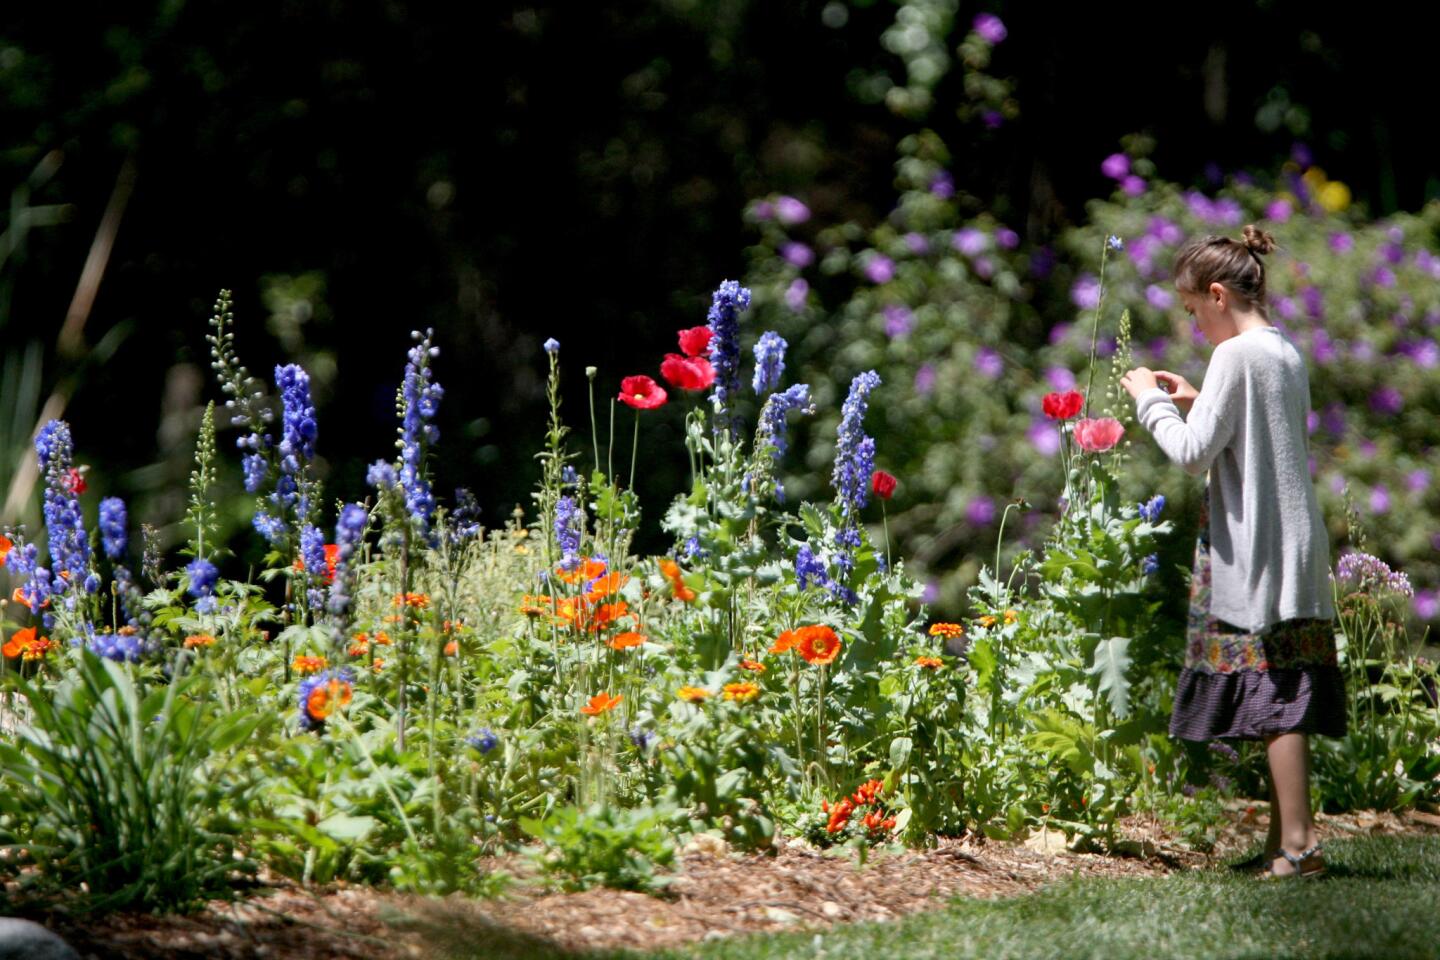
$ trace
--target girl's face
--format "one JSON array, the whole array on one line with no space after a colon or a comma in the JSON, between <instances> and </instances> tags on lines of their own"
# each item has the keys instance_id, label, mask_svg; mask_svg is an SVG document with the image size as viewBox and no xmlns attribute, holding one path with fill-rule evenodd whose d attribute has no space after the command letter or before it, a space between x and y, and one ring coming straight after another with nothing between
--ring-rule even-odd
<instances>
[{"instance_id":1,"label":"girl's face","mask_svg":"<svg viewBox=\"0 0 1440 960\"><path fill-rule=\"evenodd\" d=\"M1237 330L1235 321L1229 310L1229 295L1222 285L1215 283L1205 293L1192 293L1178 291L1186 312L1190 314L1196 326L1212 346L1236 336Z\"/></svg>"}]
</instances>

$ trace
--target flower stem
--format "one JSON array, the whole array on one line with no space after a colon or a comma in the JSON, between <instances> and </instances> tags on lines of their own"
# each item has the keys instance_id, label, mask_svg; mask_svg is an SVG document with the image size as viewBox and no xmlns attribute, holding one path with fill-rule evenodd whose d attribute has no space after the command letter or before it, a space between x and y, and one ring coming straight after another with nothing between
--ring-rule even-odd
<instances>
[{"instance_id":1,"label":"flower stem","mask_svg":"<svg viewBox=\"0 0 1440 960\"><path fill-rule=\"evenodd\" d=\"M1091 389L1093 385L1093 376L1095 363L1099 321L1102 313L1105 290L1105 269L1108 258L1108 242L1102 249L1102 257L1100 269L1099 290L1092 328L1092 341L1090 353L1085 400L1084 416L1088 418Z\"/></svg>"},{"instance_id":2,"label":"flower stem","mask_svg":"<svg viewBox=\"0 0 1440 960\"><path fill-rule=\"evenodd\" d=\"M638 407L635 412L635 423L634 432L632 440L632 459L629 478L628 489L634 491L634 480L636 460L638 451L638 436L640 420L640 412Z\"/></svg>"}]
</instances>

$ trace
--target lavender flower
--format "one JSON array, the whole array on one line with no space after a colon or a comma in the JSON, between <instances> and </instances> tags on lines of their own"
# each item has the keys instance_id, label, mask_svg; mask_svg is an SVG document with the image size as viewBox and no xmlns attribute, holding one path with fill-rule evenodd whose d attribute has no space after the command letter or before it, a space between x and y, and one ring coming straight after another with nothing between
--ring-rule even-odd
<instances>
[{"instance_id":1,"label":"lavender flower","mask_svg":"<svg viewBox=\"0 0 1440 960\"><path fill-rule=\"evenodd\" d=\"M575 501L572 497L566 496L558 499L555 513L554 532L563 557L559 565L563 570L574 571L580 564L581 517L579 517Z\"/></svg>"},{"instance_id":2,"label":"lavender flower","mask_svg":"<svg viewBox=\"0 0 1440 960\"><path fill-rule=\"evenodd\" d=\"M913 330L915 323L915 319L911 310L907 306L896 304L889 304L881 310L885 320L884 328L887 336L894 338L905 336Z\"/></svg>"},{"instance_id":3,"label":"lavender flower","mask_svg":"<svg viewBox=\"0 0 1440 960\"><path fill-rule=\"evenodd\" d=\"M792 241L782 244L780 251L782 258L791 265L799 269L803 269L813 264L815 258L813 250L807 244Z\"/></svg>"},{"instance_id":4,"label":"lavender flower","mask_svg":"<svg viewBox=\"0 0 1440 960\"><path fill-rule=\"evenodd\" d=\"M756 394L761 395L777 388L785 367L784 360L787 343L779 334L773 331L768 331L761 335L754 348L755 364L753 387Z\"/></svg>"},{"instance_id":5,"label":"lavender flower","mask_svg":"<svg viewBox=\"0 0 1440 960\"><path fill-rule=\"evenodd\" d=\"M706 319L713 334L709 346L709 357L715 372L714 389L710 398L717 406L716 429L727 429L732 439L738 438L738 429L728 405L739 392L740 358L738 314L750 306L752 292L735 281L726 280L721 283L712 296L712 304Z\"/></svg>"},{"instance_id":6,"label":"lavender flower","mask_svg":"<svg viewBox=\"0 0 1440 960\"><path fill-rule=\"evenodd\" d=\"M1166 503L1166 497L1162 494L1156 494L1149 500L1138 505L1140 516L1149 524L1156 524L1161 513Z\"/></svg>"},{"instance_id":7,"label":"lavender flower","mask_svg":"<svg viewBox=\"0 0 1440 960\"><path fill-rule=\"evenodd\" d=\"M465 738L465 742L483 755L487 754L499 744L498 737L488 728L483 728L479 731Z\"/></svg>"},{"instance_id":8,"label":"lavender flower","mask_svg":"<svg viewBox=\"0 0 1440 960\"><path fill-rule=\"evenodd\" d=\"M214 564L203 558L196 558L185 568L190 581L188 593L197 599L196 610L203 613L213 612L216 608L216 601L213 595L214 588L218 578L218 571Z\"/></svg>"},{"instance_id":9,"label":"lavender flower","mask_svg":"<svg viewBox=\"0 0 1440 960\"><path fill-rule=\"evenodd\" d=\"M1232 747L1220 740L1211 740L1208 744L1208 749L1217 754L1232 762L1239 762L1239 753Z\"/></svg>"},{"instance_id":10,"label":"lavender flower","mask_svg":"<svg viewBox=\"0 0 1440 960\"><path fill-rule=\"evenodd\" d=\"M1123 251L1124 247L1124 243L1122 239L1115 235L1110 235L1106 241L1106 245L1109 250L1115 252Z\"/></svg>"},{"instance_id":11,"label":"lavender flower","mask_svg":"<svg viewBox=\"0 0 1440 960\"><path fill-rule=\"evenodd\" d=\"M99 526L104 553L112 560L119 559L124 553L127 543L127 514L124 500L112 496L101 501L99 508Z\"/></svg>"},{"instance_id":12,"label":"lavender flower","mask_svg":"<svg viewBox=\"0 0 1440 960\"><path fill-rule=\"evenodd\" d=\"M804 203L793 197L787 196L781 196L775 201L774 210L776 218L783 225L793 225L807 221L811 214L809 209Z\"/></svg>"}]
</instances>

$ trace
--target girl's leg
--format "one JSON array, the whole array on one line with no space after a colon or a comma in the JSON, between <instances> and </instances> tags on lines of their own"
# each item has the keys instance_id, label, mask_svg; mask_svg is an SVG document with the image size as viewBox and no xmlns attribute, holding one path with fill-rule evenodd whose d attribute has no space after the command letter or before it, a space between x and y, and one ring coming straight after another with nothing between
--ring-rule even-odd
<instances>
[{"instance_id":1,"label":"girl's leg","mask_svg":"<svg viewBox=\"0 0 1440 960\"><path fill-rule=\"evenodd\" d=\"M1317 840L1309 803L1309 785L1308 740L1304 733L1287 733L1266 737L1266 743L1275 806L1280 820L1279 843L1287 851L1296 856L1313 847ZM1273 867L1274 873L1287 874L1294 871L1289 862L1277 856Z\"/></svg>"},{"instance_id":2,"label":"girl's leg","mask_svg":"<svg viewBox=\"0 0 1440 960\"><path fill-rule=\"evenodd\" d=\"M1276 852L1281 845L1283 818L1279 805L1273 777L1267 771L1267 780L1269 787L1269 824L1265 842L1264 853L1270 860L1279 855Z\"/></svg>"}]
</instances>

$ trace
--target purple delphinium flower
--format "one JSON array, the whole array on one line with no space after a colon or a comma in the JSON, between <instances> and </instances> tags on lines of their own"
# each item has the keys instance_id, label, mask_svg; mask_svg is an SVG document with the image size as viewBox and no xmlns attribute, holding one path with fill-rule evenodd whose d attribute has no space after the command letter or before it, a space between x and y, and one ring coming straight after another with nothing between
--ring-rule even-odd
<instances>
[{"instance_id":1,"label":"purple delphinium flower","mask_svg":"<svg viewBox=\"0 0 1440 960\"><path fill-rule=\"evenodd\" d=\"M103 550L108 558L115 560L123 556L127 543L127 514L125 502L117 496L103 499L99 506L98 522Z\"/></svg>"},{"instance_id":2,"label":"purple delphinium flower","mask_svg":"<svg viewBox=\"0 0 1440 960\"><path fill-rule=\"evenodd\" d=\"M483 728L479 731L465 738L466 743L483 755L487 754L499 744L498 737L488 728Z\"/></svg>"},{"instance_id":3,"label":"purple delphinium flower","mask_svg":"<svg viewBox=\"0 0 1440 960\"><path fill-rule=\"evenodd\" d=\"M394 487L398 481L397 475L393 465L386 461L378 460L369 467L367 473L367 483L378 491L382 492Z\"/></svg>"},{"instance_id":4,"label":"purple delphinium flower","mask_svg":"<svg viewBox=\"0 0 1440 960\"><path fill-rule=\"evenodd\" d=\"M804 590L811 586L828 588L831 583L825 563L815 554L809 544L802 544L797 551L794 563L794 568L798 589Z\"/></svg>"},{"instance_id":5,"label":"purple delphinium flower","mask_svg":"<svg viewBox=\"0 0 1440 960\"><path fill-rule=\"evenodd\" d=\"M984 232L974 227L965 227L955 232L952 239L952 246L958 251L968 257L975 257L985 251L988 246L988 238Z\"/></svg>"},{"instance_id":6,"label":"purple delphinium flower","mask_svg":"<svg viewBox=\"0 0 1440 960\"><path fill-rule=\"evenodd\" d=\"M1409 345L1405 351L1408 357L1418 366L1425 369L1432 369L1440 364L1440 346L1431 340L1418 340Z\"/></svg>"},{"instance_id":7,"label":"purple delphinium flower","mask_svg":"<svg viewBox=\"0 0 1440 960\"><path fill-rule=\"evenodd\" d=\"M1174 296L1169 290L1156 284L1149 284L1146 289L1146 298L1149 305L1158 310L1168 310L1174 305Z\"/></svg>"},{"instance_id":8,"label":"purple delphinium flower","mask_svg":"<svg viewBox=\"0 0 1440 960\"><path fill-rule=\"evenodd\" d=\"M39 546L25 541L8 530L14 545L6 560L6 566L13 582L18 583L21 599L30 609L32 616L38 615L52 594L50 569L39 566Z\"/></svg>"},{"instance_id":9,"label":"purple delphinium flower","mask_svg":"<svg viewBox=\"0 0 1440 960\"><path fill-rule=\"evenodd\" d=\"M343 620L349 609L354 577L354 559L361 543L368 520L367 512L363 505L352 503L341 508L335 531L335 541L337 549L335 571L327 605L328 611ZM337 629L338 641L344 642L343 622Z\"/></svg>"},{"instance_id":10,"label":"purple delphinium flower","mask_svg":"<svg viewBox=\"0 0 1440 960\"><path fill-rule=\"evenodd\" d=\"M577 569L581 562L579 553L581 534L581 522L575 501L572 497L566 496L558 499L555 507L554 531L562 556L559 566L564 570L571 571Z\"/></svg>"},{"instance_id":11,"label":"purple delphinium flower","mask_svg":"<svg viewBox=\"0 0 1440 960\"><path fill-rule=\"evenodd\" d=\"M435 508L435 499L425 468L426 453L439 441L439 431L433 422L444 394L443 388L434 380L430 362L440 351L432 343L433 329L427 329L422 336L419 330L410 332L415 345L410 348L400 393L401 423L399 429L400 458L397 481L404 493L406 509L420 534L428 539L430 522Z\"/></svg>"},{"instance_id":12,"label":"purple delphinium flower","mask_svg":"<svg viewBox=\"0 0 1440 960\"><path fill-rule=\"evenodd\" d=\"M754 347L755 367L752 384L755 394L760 395L778 388L785 367L784 359L787 343L779 334L773 331L767 331L761 335Z\"/></svg>"},{"instance_id":13,"label":"purple delphinium flower","mask_svg":"<svg viewBox=\"0 0 1440 960\"><path fill-rule=\"evenodd\" d=\"M1159 517L1166 503L1166 497L1162 494L1156 494L1149 500L1139 505L1139 511L1142 518L1148 523L1153 525L1158 522Z\"/></svg>"},{"instance_id":14,"label":"purple delphinium flower","mask_svg":"<svg viewBox=\"0 0 1440 960\"><path fill-rule=\"evenodd\" d=\"M311 584L307 592L307 599L311 610L318 611L324 607L325 594L318 584L325 575L328 567L324 550L325 544L323 532L317 527L311 524L306 524L301 528L300 539L300 552L307 580Z\"/></svg>"},{"instance_id":15,"label":"purple delphinium flower","mask_svg":"<svg viewBox=\"0 0 1440 960\"><path fill-rule=\"evenodd\" d=\"M913 385L917 394L928 395L934 388L937 378L936 369L932 363L927 362L921 365L916 372Z\"/></svg>"},{"instance_id":16,"label":"purple delphinium flower","mask_svg":"<svg viewBox=\"0 0 1440 960\"><path fill-rule=\"evenodd\" d=\"M990 13L982 13L976 15L972 23L972 27L975 33L988 44L995 45L1005 40L1008 34L1007 28L998 16Z\"/></svg>"},{"instance_id":17,"label":"purple delphinium flower","mask_svg":"<svg viewBox=\"0 0 1440 960\"><path fill-rule=\"evenodd\" d=\"M796 384L781 392L772 393L765 403L760 415L755 445L757 452L769 449L772 463L778 465L787 449L787 414L794 409L806 413L814 413L807 384ZM777 475L773 478L776 500L784 502L784 489Z\"/></svg>"},{"instance_id":18,"label":"purple delphinium flower","mask_svg":"<svg viewBox=\"0 0 1440 960\"><path fill-rule=\"evenodd\" d=\"M977 495L968 502L965 513L967 521L975 526L985 526L994 521L997 511L994 500L990 497L983 495Z\"/></svg>"},{"instance_id":19,"label":"purple delphinium flower","mask_svg":"<svg viewBox=\"0 0 1440 960\"><path fill-rule=\"evenodd\" d=\"M1003 360L996 351L988 347L981 347L976 353L973 363L975 371L985 378L993 380L998 378L1003 374L1004 368Z\"/></svg>"},{"instance_id":20,"label":"purple delphinium flower","mask_svg":"<svg viewBox=\"0 0 1440 960\"><path fill-rule=\"evenodd\" d=\"M1071 291L1072 302L1081 309L1094 309L1098 306L1101 289L1098 278L1088 273L1082 273L1072 286Z\"/></svg>"},{"instance_id":21,"label":"purple delphinium flower","mask_svg":"<svg viewBox=\"0 0 1440 960\"><path fill-rule=\"evenodd\" d=\"M49 420L36 437L35 444L40 470L44 477L43 511L49 542L51 570L64 586L54 591L57 595L65 595L82 586L90 588L90 548L79 497L71 477L72 471L73 444L69 427L63 420Z\"/></svg>"},{"instance_id":22,"label":"purple delphinium flower","mask_svg":"<svg viewBox=\"0 0 1440 960\"><path fill-rule=\"evenodd\" d=\"M719 285L713 294L707 321L712 333L709 345L709 357L715 372L715 382L710 397L717 407L715 429L728 431L732 439L738 438L738 426L728 405L739 393L740 376L739 313L750 306L752 292L735 281L726 280Z\"/></svg>"},{"instance_id":23,"label":"purple delphinium flower","mask_svg":"<svg viewBox=\"0 0 1440 960\"><path fill-rule=\"evenodd\" d=\"M795 278L788 286L784 295L784 299L787 306L792 312L799 313L805 308L809 291L809 283L803 278Z\"/></svg>"},{"instance_id":24,"label":"purple delphinium flower","mask_svg":"<svg viewBox=\"0 0 1440 960\"><path fill-rule=\"evenodd\" d=\"M1160 568L1158 554L1152 553L1143 558L1141 568L1142 575L1149 576L1155 574Z\"/></svg>"},{"instance_id":25,"label":"purple delphinium flower","mask_svg":"<svg viewBox=\"0 0 1440 960\"><path fill-rule=\"evenodd\" d=\"M780 254L786 262L797 268L803 269L813 264L815 258L813 250L807 245L799 242L789 241L780 246Z\"/></svg>"},{"instance_id":26,"label":"purple delphinium flower","mask_svg":"<svg viewBox=\"0 0 1440 960\"><path fill-rule=\"evenodd\" d=\"M883 254L873 253L864 263L863 272L867 280L877 285L886 283L893 279L895 274L894 262Z\"/></svg>"},{"instance_id":27,"label":"purple delphinium flower","mask_svg":"<svg viewBox=\"0 0 1440 960\"><path fill-rule=\"evenodd\" d=\"M212 613L216 608L216 600L213 593L218 577L218 569L208 559L198 558L187 565L186 572L189 578L189 594L197 599L196 610L203 613Z\"/></svg>"},{"instance_id":28,"label":"purple delphinium flower","mask_svg":"<svg viewBox=\"0 0 1440 960\"><path fill-rule=\"evenodd\" d=\"M1301 293L1301 299L1309 316L1317 321L1322 318L1324 301L1323 294L1317 286L1307 286Z\"/></svg>"},{"instance_id":29,"label":"purple delphinium flower","mask_svg":"<svg viewBox=\"0 0 1440 960\"><path fill-rule=\"evenodd\" d=\"M792 196L781 196L775 201L774 208L776 218L780 223L788 226L802 223L808 220L811 214L809 208L802 202Z\"/></svg>"},{"instance_id":30,"label":"purple delphinium flower","mask_svg":"<svg viewBox=\"0 0 1440 960\"><path fill-rule=\"evenodd\" d=\"M98 656L117 662L138 662L147 650L144 638L138 634L100 633L88 637L85 641L85 647Z\"/></svg>"},{"instance_id":31,"label":"purple delphinium flower","mask_svg":"<svg viewBox=\"0 0 1440 960\"><path fill-rule=\"evenodd\" d=\"M1130 162L1128 156L1123 153L1114 153L1105 158L1100 165L1101 172L1107 177L1118 181L1130 174Z\"/></svg>"},{"instance_id":32,"label":"purple delphinium flower","mask_svg":"<svg viewBox=\"0 0 1440 960\"><path fill-rule=\"evenodd\" d=\"M1038 453L1047 457L1056 455L1061 449L1061 439L1053 423L1039 419L1033 420L1027 431L1027 438Z\"/></svg>"},{"instance_id":33,"label":"purple delphinium flower","mask_svg":"<svg viewBox=\"0 0 1440 960\"><path fill-rule=\"evenodd\" d=\"M836 550L834 562L838 570L846 574L853 566L853 551L860 546L859 512L868 504L871 479L874 468L874 440L864 433L864 421L870 393L882 383L878 373L872 370L857 374L852 380L842 411L842 416L837 432L837 441L831 484L836 490L836 501L842 517L842 525L835 538ZM850 602L849 591L841 590L842 598Z\"/></svg>"},{"instance_id":34,"label":"purple delphinium flower","mask_svg":"<svg viewBox=\"0 0 1440 960\"><path fill-rule=\"evenodd\" d=\"M915 324L915 319L911 310L906 306L895 304L890 304L883 308L882 313L885 319L885 333L893 339L904 336L911 332Z\"/></svg>"},{"instance_id":35,"label":"purple delphinium flower","mask_svg":"<svg viewBox=\"0 0 1440 960\"><path fill-rule=\"evenodd\" d=\"M1388 266L1380 265L1375 268L1371 276L1372 281L1376 286L1384 288L1393 288L1397 281L1395 273Z\"/></svg>"}]
</instances>

